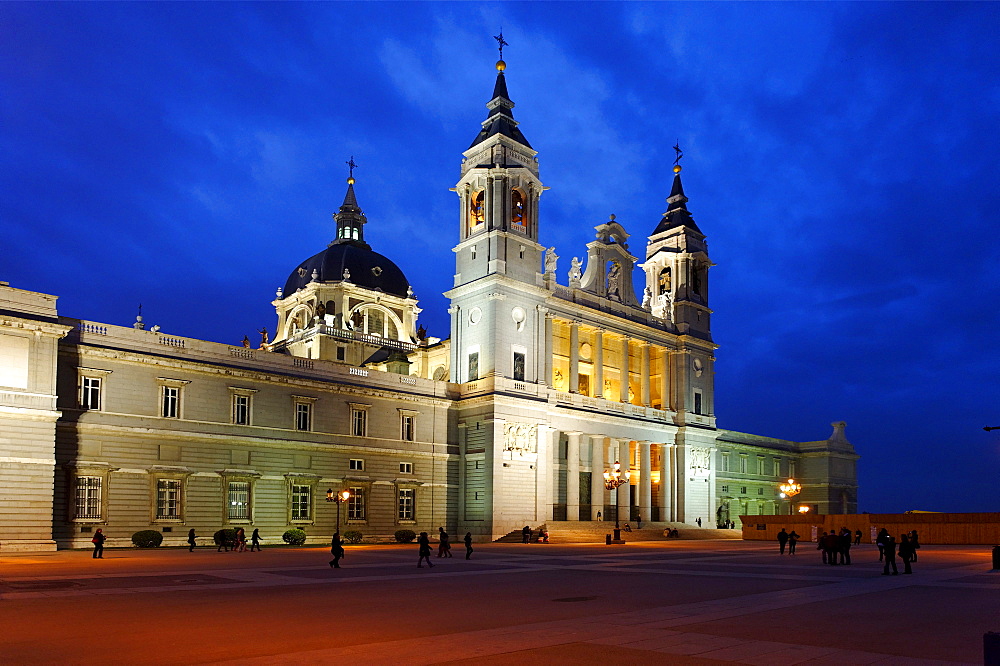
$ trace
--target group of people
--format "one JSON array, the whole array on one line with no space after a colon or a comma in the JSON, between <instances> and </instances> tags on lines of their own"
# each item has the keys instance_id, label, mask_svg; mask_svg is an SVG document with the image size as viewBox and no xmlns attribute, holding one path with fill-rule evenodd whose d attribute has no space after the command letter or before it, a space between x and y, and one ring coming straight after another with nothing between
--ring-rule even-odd
<instances>
[{"instance_id":1,"label":"group of people","mask_svg":"<svg viewBox=\"0 0 1000 666\"><path fill-rule=\"evenodd\" d=\"M901 535L899 543L884 527L877 535L876 542L879 552L879 561L884 562L883 575L898 575L898 570L896 560L898 551L899 559L903 559L905 574L912 574L912 562L917 561L917 551L920 547L917 530ZM821 551L823 563L831 565L844 564L851 565L851 545L860 545L862 533L859 529L853 533L845 527L838 531L824 531L817 541L817 549ZM794 554L797 542L801 538L794 530L789 533L783 527L778 534L779 553L783 555L787 545L789 554Z\"/></svg>"},{"instance_id":2,"label":"group of people","mask_svg":"<svg viewBox=\"0 0 1000 666\"><path fill-rule=\"evenodd\" d=\"M238 527L230 540L224 530L217 543L217 552L231 552L245 552L247 549L247 538L244 528ZM259 528L255 528L252 533L250 539L250 552L257 551L261 551ZM196 545L196 535L194 529L190 529L188 535L189 552L193 551Z\"/></svg>"},{"instance_id":3,"label":"group of people","mask_svg":"<svg viewBox=\"0 0 1000 666\"><path fill-rule=\"evenodd\" d=\"M522 529L522 543L527 544L532 542L533 532L529 525L525 525ZM543 526L539 528L537 535L537 543L549 543L549 535Z\"/></svg>"},{"instance_id":4,"label":"group of people","mask_svg":"<svg viewBox=\"0 0 1000 666\"><path fill-rule=\"evenodd\" d=\"M426 561L429 567L433 568L433 564L430 560L431 550L431 546L427 532L421 532L417 540L418 546L418 568L423 568L423 561ZM439 527L438 558L449 558L453 557L451 553L450 537L443 527ZM471 555L473 551L471 531L466 533L464 540L466 551L466 560L471 559Z\"/></svg>"},{"instance_id":5,"label":"group of people","mask_svg":"<svg viewBox=\"0 0 1000 666\"><path fill-rule=\"evenodd\" d=\"M897 551L904 564L904 574L912 574L912 562L917 561L917 551L920 547L918 534L916 529L902 535L898 544L893 536L889 534L887 529L883 528L876 537L876 544L879 548L880 562L885 562L882 575L898 575L898 568L896 562Z\"/></svg>"}]
</instances>

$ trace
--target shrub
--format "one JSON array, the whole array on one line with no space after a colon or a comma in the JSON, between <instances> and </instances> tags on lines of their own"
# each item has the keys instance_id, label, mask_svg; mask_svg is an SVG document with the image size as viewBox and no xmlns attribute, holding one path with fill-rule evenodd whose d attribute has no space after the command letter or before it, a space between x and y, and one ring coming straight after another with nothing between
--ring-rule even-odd
<instances>
[{"instance_id":1,"label":"shrub","mask_svg":"<svg viewBox=\"0 0 1000 666\"><path fill-rule=\"evenodd\" d=\"M357 530L348 530L343 533L343 538L346 542L354 544L360 543L363 537L362 532Z\"/></svg>"},{"instance_id":2,"label":"shrub","mask_svg":"<svg viewBox=\"0 0 1000 666\"><path fill-rule=\"evenodd\" d=\"M234 546L236 542L236 530L229 528L221 529L213 534L214 543L218 546Z\"/></svg>"},{"instance_id":3,"label":"shrub","mask_svg":"<svg viewBox=\"0 0 1000 666\"><path fill-rule=\"evenodd\" d=\"M303 530L294 528L284 532L282 536L283 541L291 545L296 546L302 545L305 543L307 535Z\"/></svg>"},{"instance_id":4,"label":"shrub","mask_svg":"<svg viewBox=\"0 0 1000 666\"><path fill-rule=\"evenodd\" d=\"M395 538L397 542L402 543L410 543L414 541L416 537L416 533L412 530L406 529L400 529L395 532Z\"/></svg>"},{"instance_id":5,"label":"shrub","mask_svg":"<svg viewBox=\"0 0 1000 666\"><path fill-rule=\"evenodd\" d=\"M139 548L152 548L159 547L163 540L163 536L159 531L153 530L142 530L133 534L131 538L133 544Z\"/></svg>"}]
</instances>

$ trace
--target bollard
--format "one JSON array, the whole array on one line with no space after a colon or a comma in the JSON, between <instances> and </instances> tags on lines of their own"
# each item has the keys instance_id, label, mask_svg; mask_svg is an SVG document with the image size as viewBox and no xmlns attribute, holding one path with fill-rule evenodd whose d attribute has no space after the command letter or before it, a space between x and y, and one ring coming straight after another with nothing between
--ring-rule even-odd
<instances>
[{"instance_id":1,"label":"bollard","mask_svg":"<svg viewBox=\"0 0 1000 666\"><path fill-rule=\"evenodd\" d=\"M612 541L612 539L611 534L606 534L606 545L611 545Z\"/></svg>"},{"instance_id":2,"label":"bollard","mask_svg":"<svg viewBox=\"0 0 1000 666\"><path fill-rule=\"evenodd\" d=\"M1000 570L1000 545L993 547L992 554L992 560L993 570Z\"/></svg>"},{"instance_id":3,"label":"bollard","mask_svg":"<svg viewBox=\"0 0 1000 666\"><path fill-rule=\"evenodd\" d=\"M984 666L1000 666L1000 633L994 632L986 632L983 638L983 662Z\"/></svg>"}]
</instances>

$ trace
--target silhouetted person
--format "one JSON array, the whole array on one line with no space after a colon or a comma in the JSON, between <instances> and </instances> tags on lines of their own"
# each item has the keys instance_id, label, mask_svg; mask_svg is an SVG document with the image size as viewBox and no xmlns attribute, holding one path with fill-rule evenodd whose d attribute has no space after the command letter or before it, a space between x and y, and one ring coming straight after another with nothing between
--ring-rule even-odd
<instances>
[{"instance_id":1,"label":"silhouetted person","mask_svg":"<svg viewBox=\"0 0 1000 666\"><path fill-rule=\"evenodd\" d=\"M788 540L789 536L784 527L777 535L777 540L779 544L779 554L783 555L785 550L786 544Z\"/></svg>"},{"instance_id":2,"label":"silhouetted person","mask_svg":"<svg viewBox=\"0 0 1000 666\"><path fill-rule=\"evenodd\" d=\"M822 535L818 538L817 543L817 550L820 550L822 554L822 560L824 564L828 563L828 555L826 547L826 541L828 536L828 532L824 531Z\"/></svg>"},{"instance_id":3,"label":"silhouetted person","mask_svg":"<svg viewBox=\"0 0 1000 666\"><path fill-rule=\"evenodd\" d=\"M426 559L428 566L433 568L433 564L430 560L431 548L427 532L421 532L417 540L419 551L418 568L422 568L421 562Z\"/></svg>"},{"instance_id":4,"label":"silhouetted person","mask_svg":"<svg viewBox=\"0 0 1000 666\"><path fill-rule=\"evenodd\" d=\"M632 529L628 522L624 523L623 531L628 532L632 532Z\"/></svg>"},{"instance_id":5,"label":"silhouetted person","mask_svg":"<svg viewBox=\"0 0 1000 666\"><path fill-rule=\"evenodd\" d=\"M598 510L596 520L598 521L602 521L602 512Z\"/></svg>"},{"instance_id":6,"label":"silhouetted person","mask_svg":"<svg viewBox=\"0 0 1000 666\"><path fill-rule=\"evenodd\" d=\"M103 533L102 529L98 527L92 539L92 543L94 544L94 549L92 557L96 559L103 559L104 544L106 537Z\"/></svg>"},{"instance_id":7,"label":"silhouetted person","mask_svg":"<svg viewBox=\"0 0 1000 666\"><path fill-rule=\"evenodd\" d=\"M702 521L701 517L698 517L696 521L698 527L702 527Z\"/></svg>"},{"instance_id":8,"label":"silhouetted person","mask_svg":"<svg viewBox=\"0 0 1000 666\"><path fill-rule=\"evenodd\" d=\"M195 529L190 529L188 534L187 541L189 545L189 552L193 552L196 545L196 536Z\"/></svg>"},{"instance_id":9,"label":"silhouetted person","mask_svg":"<svg viewBox=\"0 0 1000 666\"><path fill-rule=\"evenodd\" d=\"M796 550L796 546L797 542L800 537L794 530L788 535L789 554L795 554Z\"/></svg>"},{"instance_id":10,"label":"silhouetted person","mask_svg":"<svg viewBox=\"0 0 1000 666\"><path fill-rule=\"evenodd\" d=\"M895 539L890 535L886 534L883 541L884 565L884 570L882 575L889 575L889 568L892 567L892 575L898 575L898 570L896 562L896 557L897 547Z\"/></svg>"},{"instance_id":11,"label":"silhouetted person","mask_svg":"<svg viewBox=\"0 0 1000 666\"><path fill-rule=\"evenodd\" d=\"M444 557L448 558L452 557L450 550L450 539L448 534L443 529L443 527L439 527L439 538L438 557Z\"/></svg>"},{"instance_id":12,"label":"silhouetted person","mask_svg":"<svg viewBox=\"0 0 1000 666\"><path fill-rule=\"evenodd\" d=\"M244 528L241 527L236 530L235 538L235 542L233 552L244 552L246 549L246 537Z\"/></svg>"},{"instance_id":13,"label":"silhouetted person","mask_svg":"<svg viewBox=\"0 0 1000 666\"><path fill-rule=\"evenodd\" d=\"M532 531L529 525L525 525L522 530L522 543L530 543L531 535Z\"/></svg>"},{"instance_id":14,"label":"silhouetted person","mask_svg":"<svg viewBox=\"0 0 1000 666\"><path fill-rule=\"evenodd\" d=\"M885 539L889 536L887 529L883 528L878 532L876 539L876 544L879 550L879 560L881 563L884 559L885 545Z\"/></svg>"},{"instance_id":15,"label":"silhouetted person","mask_svg":"<svg viewBox=\"0 0 1000 666\"><path fill-rule=\"evenodd\" d=\"M344 556L345 552L343 547L345 542L340 537L340 533L338 532L333 535L331 543L331 551L333 558L329 563L330 567L335 568L340 568L339 562Z\"/></svg>"},{"instance_id":16,"label":"silhouetted person","mask_svg":"<svg viewBox=\"0 0 1000 666\"><path fill-rule=\"evenodd\" d=\"M915 553L912 540L905 534L902 534L898 549L899 555L904 564L904 574L912 574L911 563L914 559Z\"/></svg>"},{"instance_id":17,"label":"silhouetted person","mask_svg":"<svg viewBox=\"0 0 1000 666\"><path fill-rule=\"evenodd\" d=\"M861 540L862 536L862 532L858 529L855 533L854 538L854 545L860 545Z\"/></svg>"},{"instance_id":18,"label":"silhouetted person","mask_svg":"<svg viewBox=\"0 0 1000 666\"><path fill-rule=\"evenodd\" d=\"M256 549L258 552L261 551L260 540L259 528L255 528L252 533L251 538L251 545L250 552L252 552Z\"/></svg>"},{"instance_id":19,"label":"silhouetted person","mask_svg":"<svg viewBox=\"0 0 1000 666\"><path fill-rule=\"evenodd\" d=\"M912 530L910 533L910 543L912 547L913 551L912 555L912 561L916 563L918 554L917 551L919 550L920 546L918 538L918 534L916 530Z\"/></svg>"},{"instance_id":20,"label":"silhouetted person","mask_svg":"<svg viewBox=\"0 0 1000 666\"><path fill-rule=\"evenodd\" d=\"M465 559L469 560L473 551L472 542L472 537L471 532L467 532L464 538L464 541L466 549L466 555Z\"/></svg>"},{"instance_id":21,"label":"silhouetted person","mask_svg":"<svg viewBox=\"0 0 1000 666\"><path fill-rule=\"evenodd\" d=\"M838 538L839 542L839 546L840 564L845 564L850 565L851 561L850 552L852 537L850 530L845 527L842 529Z\"/></svg>"}]
</instances>

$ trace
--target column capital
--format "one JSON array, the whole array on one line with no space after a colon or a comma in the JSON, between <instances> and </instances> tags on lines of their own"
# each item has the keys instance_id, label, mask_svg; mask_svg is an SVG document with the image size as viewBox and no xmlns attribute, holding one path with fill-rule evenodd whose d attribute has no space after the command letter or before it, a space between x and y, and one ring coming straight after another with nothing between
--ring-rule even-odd
<instances>
[{"instance_id":1,"label":"column capital","mask_svg":"<svg viewBox=\"0 0 1000 666\"><path fill-rule=\"evenodd\" d=\"M460 307L456 305L453 305L448 308L447 312L450 314L454 314L460 310Z\"/></svg>"},{"instance_id":2,"label":"column capital","mask_svg":"<svg viewBox=\"0 0 1000 666\"><path fill-rule=\"evenodd\" d=\"M648 440L634 440L638 446L650 446L652 441Z\"/></svg>"}]
</instances>

